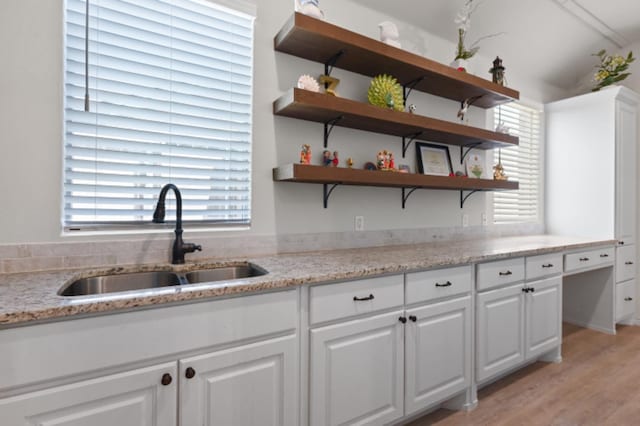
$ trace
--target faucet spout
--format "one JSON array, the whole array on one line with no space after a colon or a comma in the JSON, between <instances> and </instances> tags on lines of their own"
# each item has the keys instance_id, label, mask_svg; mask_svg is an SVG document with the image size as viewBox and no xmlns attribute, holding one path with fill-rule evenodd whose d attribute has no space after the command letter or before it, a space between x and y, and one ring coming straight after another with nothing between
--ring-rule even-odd
<instances>
[{"instance_id":1,"label":"faucet spout","mask_svg":"<svg viewBox=\"0 0 640 426\"><path fill-rule=\"evenodd\" d=\"M179 189L174 184L168 183L161 189L156 207L153 216L153 223L165 223L165 201L167 193L170 189L174 192L176 199L176 217L175 238L172 251L172 264L185 264L185 253L189 253L202 250L202 246L191 243L184 243L182 236L183 232L182 225L182 198Z\"/></svg>"}]
</instances>

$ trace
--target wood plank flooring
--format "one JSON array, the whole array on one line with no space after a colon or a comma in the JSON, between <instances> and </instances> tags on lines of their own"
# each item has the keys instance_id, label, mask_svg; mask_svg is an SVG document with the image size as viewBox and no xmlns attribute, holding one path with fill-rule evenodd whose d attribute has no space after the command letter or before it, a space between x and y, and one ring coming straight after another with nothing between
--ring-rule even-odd
<instances>
[{"instance_id":1,"label":"wood plank flooring","mask_svg":"<svg viewBox=\"0 0 640 426\"><path fill-rule=\"evenodd\" d=\"M613 336L570 325L563 324L563 362L559 364L537 362L480 390L478 407L472 412L456 412L440 409L409 424L411 426L436 425L440 426L479 425L563 425L640 425L640 327L619 326L617 335Z\"/></svg>"}]
</instances>

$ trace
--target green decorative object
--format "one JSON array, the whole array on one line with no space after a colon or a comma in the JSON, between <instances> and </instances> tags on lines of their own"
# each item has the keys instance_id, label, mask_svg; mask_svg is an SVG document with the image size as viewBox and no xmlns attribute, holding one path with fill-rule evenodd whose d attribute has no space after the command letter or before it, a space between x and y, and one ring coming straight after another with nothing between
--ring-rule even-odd
<instances>
[{"instance_id":1,"label":"green decorative object","mask_svg":"<svg viewBox=\"0 0 640 426\"><path fill-rule=\"evenodd\" d=\"M368 92L368 102L373 105L398 111L404 111L404 104L402 87L395 78L389 75L383 74L375 77L371 82Z\"/></svg>"}]
</instances>

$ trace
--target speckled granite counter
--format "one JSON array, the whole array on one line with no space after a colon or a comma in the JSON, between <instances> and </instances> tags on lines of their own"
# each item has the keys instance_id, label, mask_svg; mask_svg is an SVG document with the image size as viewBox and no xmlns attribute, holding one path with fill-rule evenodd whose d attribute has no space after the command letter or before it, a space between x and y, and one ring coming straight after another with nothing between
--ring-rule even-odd
<instances>
[{"instance_id":1,"label":"speckled granite counter","mask_svg":"<svg viewBox=\"0 0 640 426\"><path fill-rule=\"evenodd\" d=\"M487 261L516 256L525 256L614 244L614 240L592 240L560 236L536 235L489 239L468 240L409 245L377 247L291 254L284 254L226 261L201 262L178 266L164 265L129 266L120 268L80 269L68 271L10 274L0 275L0 329L35 322L67 318L75 316L133 309L139 307L172 303L274 289L280 289L310 283L344 280L383 274L404 272L443 266ZM255 263L269 271L267 275L224 282L167 287L156 289L75 298L61 297L56 294L62 285L80 278L122 272L136 272L161 269L166 270L182 271L232 265L247 261Z\"/></svg>"}]
</instances>

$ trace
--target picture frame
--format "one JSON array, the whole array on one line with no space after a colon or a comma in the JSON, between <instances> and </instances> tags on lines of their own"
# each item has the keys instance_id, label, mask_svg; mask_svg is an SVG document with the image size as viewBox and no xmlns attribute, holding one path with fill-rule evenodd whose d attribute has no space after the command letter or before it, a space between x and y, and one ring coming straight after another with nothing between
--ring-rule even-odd
<instances>
[{"instance_id":1,"label":"picture frame","mask_svg":"<svg viewBox=\"0 0 640 426\"><path fill-rule=\"evenodd\" d=\"M418 171L421 174L443 176L448 176L452 174L453 170L449 150L447 146L433 144L421 142L416 142L416 148Z\"/></svg>"}]
</instances>

